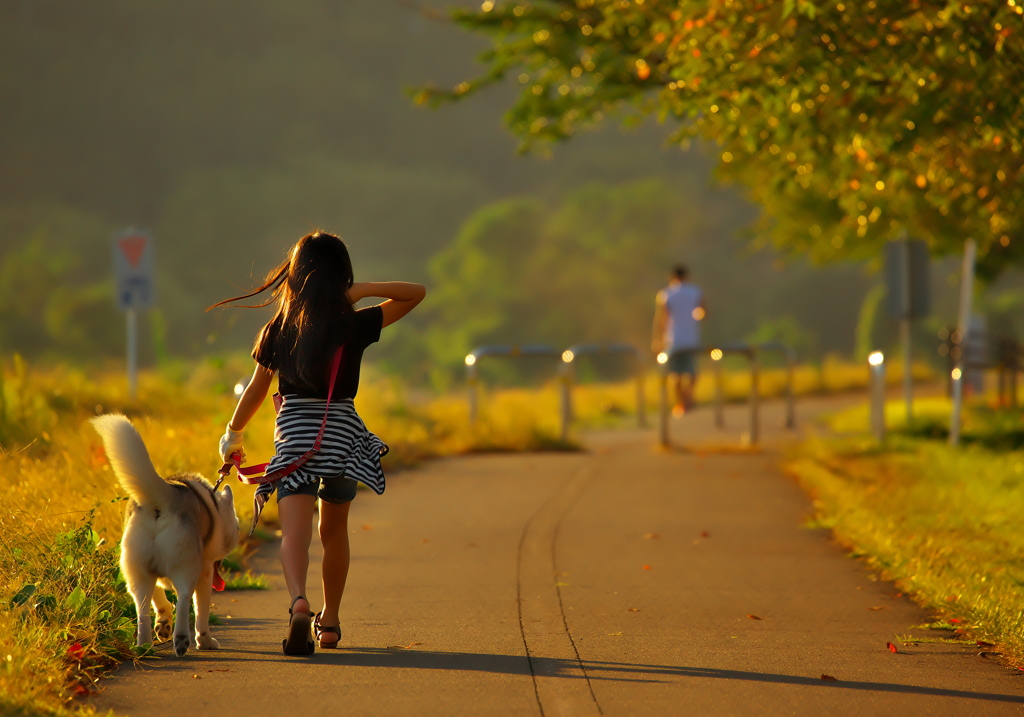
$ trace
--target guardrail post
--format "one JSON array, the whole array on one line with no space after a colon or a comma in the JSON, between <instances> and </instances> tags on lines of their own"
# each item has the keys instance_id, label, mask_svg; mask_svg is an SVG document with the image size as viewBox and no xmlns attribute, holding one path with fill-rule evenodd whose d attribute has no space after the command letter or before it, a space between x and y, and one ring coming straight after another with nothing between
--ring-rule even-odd
<instances>
[{"instance_id":1,"label":"guardrail post","mask_svg":"<svg viewBox=\"0 0 1024 717\"><path fill-rule=\"evenodd\" d=\"M637 409L638 428L647 428L647 421L646 412L644 363L640 350L635 350L634 355L636 366Z\"/></svg>"},{"instance_id":2,"label":"guardrail post","mask_svg":"<svg viewBox=\"0 0 1024 717\"><path fill-rule=\"evenodd\" d=\"M478 413L478 392L477 388L478 380L475 364L467 365L467 371L468 377L467 381L469 393L469 420L470 424L475 424Z\"/></svg>"},{"instance_id":3,"label":"guardrail post","mask_svg":"<svg viewBox=\"0 0 1024 717\"><path fill-rule=\"evenodd\" d=\"M759 440L759 359L756 349L749 352L750 359L751 373L750 406L751 404L750 429L750 445L756 445Z\"/></svg>"},{"instance_id":4,"label":"guardrail post","mask_svg":"<svg viewBox=\"0 0 1024 717\"><path fill-rule=\"evenodd\" d=\"M571 364L567 362L563 364L561 375L559 379L561 399L561 421L560 432L561 440L568 441L570 425L572 420L572 405L571 398L573 378L572 373L573 370Z\"/></svg>"},{"instance_id":5,"label":"guardrail post","mask_svg":"<svg viewBox=\"0 0 1024 717\"><path fill-rule=\"evenodd\" d=\"M786 418L785 427L788 429L794 429L796 424L795 407L795 358L791 351L785 351L785 357L787 366L786 399Z\"/></svg>"},{"instance_id":6,"label":"guardrail post","mask_svg":"<svg viewBox=\"0 0 1024 717\"><path fill-rule=\"evenodd\" d=\"M670 422L670 409L668 391L668 373L665 365L661 361L661 356L659 356L659 386L659 444L666 449L670 446L670 436L669 432Z\"/></svg>"},{"instance_id":7,"label":"guardrail post","mask_svg":"<svg viewBox=\"0 0 1024 717\"><path fill-rule=\"evenodd\" d=\"M714 408L715 424L716 428L721 429L725 427L724 414L724 380L722 366L722 361L724 354L722 350L716 348L711 351L711 357L713 362L714 382Z\"/></svg>"}]
</instances>

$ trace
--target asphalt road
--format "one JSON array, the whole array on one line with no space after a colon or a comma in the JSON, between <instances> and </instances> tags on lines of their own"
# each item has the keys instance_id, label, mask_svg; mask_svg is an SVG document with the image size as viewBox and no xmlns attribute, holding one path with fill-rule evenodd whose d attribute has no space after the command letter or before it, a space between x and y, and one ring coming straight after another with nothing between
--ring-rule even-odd
<instances>
[{"instance_id":1,"label":"asphalt road","mask_svg":"<svg viewBox=\"0 0 1024 717\"><path fill-rule=\"evenodd\" d=\"M302 658L280 654L289 603L271 545L256 562L272 582L272 590L219 594L213 609L226 623L214 629L223 649L176 658L167 646L140 667L122 666L93 703L129 715L570 715L995 715L1024 714L1024 675L975 650L936 641L904 646L897 635L939 640L944 636L918 627L929 615L843 553L824 531L803 527L810 501L779 468L781 447L793 436L779 428L781 405L764 405L764 451L737 451L745 414L741 406L728 410L726 431L715 430L707 409L673 422L674 440L686 447L664 452L654 447L654 431L629 430L589 434L585 453L475 456L444 460L392 477L384 497L361 492L352 509L352 569L343 606L343 648ZM801 425L829 403L820 401L801 404ZM889 652L886 642L898 643L899 654Z\"/></svg>"}]
</instances>

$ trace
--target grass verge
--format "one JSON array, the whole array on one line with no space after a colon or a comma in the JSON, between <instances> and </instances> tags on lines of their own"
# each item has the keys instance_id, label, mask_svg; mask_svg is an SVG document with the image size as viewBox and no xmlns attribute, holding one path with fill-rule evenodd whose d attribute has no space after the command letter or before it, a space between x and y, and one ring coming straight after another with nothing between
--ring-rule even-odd
<instances>
[{"instance_id":1,"label":"grass verge","mask_svg":"<svg viewBox=\"0 0 1024 717\"><path fill-rule=\"evenodd\" d=\"M947 399L929 399L916 403L917 420L910 428L898 425L903 403L888 404L886 413L895 429L881 446L863 434L867 427L867 408L852 409L831 418L830 427L850 434L842 438L810 439L788 465L788 470L812 496L816 512L814 525L831 528L837 539L923 605L936 611L942 623L995 646L1017 664L1024 662L1024 532L1024 451L1018 438L1021 414L973 405L965 414L963 446L953 448L946 443L944 427L950 411Z\"/></svg>"}]
</instances>

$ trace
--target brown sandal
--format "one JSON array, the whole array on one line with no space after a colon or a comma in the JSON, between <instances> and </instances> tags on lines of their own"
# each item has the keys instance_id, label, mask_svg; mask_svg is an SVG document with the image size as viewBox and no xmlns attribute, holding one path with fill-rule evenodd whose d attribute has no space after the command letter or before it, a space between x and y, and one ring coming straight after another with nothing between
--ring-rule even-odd
<instances>
[{"instance_id":1,"label":"brown sandal","mask_svg":"<svg viewBox=\"0 0 1024 717\"><path fill-rule=\"evenodd\" d=\"M337 648L342 636L340 625L336 626L325 626L321 624L321 617L323 613L322 611L316 614L314 619L313 628L320 646L323 649L333 649ZM332 634L337 635L337 639L333 641L324 643L324 634Z\"/></svg>"},{"instance_id":2,"label":"brown sandal","mask_svg":"<svg viewBox=\"0 0 1024 717\"><path fill-rule=\"evenodd\" d=\"M297 596L292 602L289 611L290 616L288 632L288 637L283 640L282 644L284 655L310 655L315 653L315 643L311 635L311 622L312 614L308 612L296 612L292 609L299 599L306 600L305 596Z\"/></svg>"}]
</instances>

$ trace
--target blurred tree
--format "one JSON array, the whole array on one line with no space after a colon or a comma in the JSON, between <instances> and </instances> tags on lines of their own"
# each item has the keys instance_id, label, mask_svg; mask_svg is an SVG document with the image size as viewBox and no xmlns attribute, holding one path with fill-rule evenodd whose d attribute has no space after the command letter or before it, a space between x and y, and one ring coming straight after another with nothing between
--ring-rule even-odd
<instances>
[{"instance_id":1,"label":"blurred tree","mask_svg":"<svg viewBox=\"0 0 1024 717\"><path fill-rule=\"evenodd\" d=\"M579 341L618 340L647 345L653 295L666 276L671 256L690 242L693 221L669 186L656 180L613 187L595 184L577 190L560 203L547 206L534 198L511 199L485 207L469 218L453 243L432 260L434 326L426 336L436 365L455 367L472 347L482 344L549 343L560 348Z\"/></svg>"},{"instance_id":2,"label":"blurred tree","mask_svg":"<svg viewBox=\"0 0 1024 717\"><path fill-rule=\"evenodd\" d=\"M110 281L74 281L81 267L77 255L64 248L58 248L48 235L48 226L42 225L35 228L20 249L8 253L0 265L0 354L18 352L33 355L76 355L79 359L109 354L112 348L123 350L123 321L119 319L112 299L113 291Z\"/></svg>"},{"instance_id":3,"label":"blurred tree","mask_svg":"<svg viewBox=\"0 0 1024 717\"><path fill-rule=\"evenodd\" d=\"M700 135L719 143L721 178L743 184L767 213L766 234L779 246L820 259L870 256L903 231L928 240L937 254L957 252L967 236L979 241L981 275L992 277L1004 266L1024 259L1023 103L1015 88L1024 64L1023 3L1007 0L956 2L920 0L871 0L865 3L794 0L755 3L719 0L668 3L651 0L486 0L478 11L455 10L454 19L472 31L490 36L492 47L481 56L487 72L448 91L426 89L417 96L422 103L462 98L512 75L522 87L505 120L527 150L596 127L607 114L629 124L649 115L678 122L677 141Z\"/></svg>"}]
</instances>

